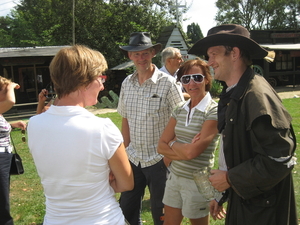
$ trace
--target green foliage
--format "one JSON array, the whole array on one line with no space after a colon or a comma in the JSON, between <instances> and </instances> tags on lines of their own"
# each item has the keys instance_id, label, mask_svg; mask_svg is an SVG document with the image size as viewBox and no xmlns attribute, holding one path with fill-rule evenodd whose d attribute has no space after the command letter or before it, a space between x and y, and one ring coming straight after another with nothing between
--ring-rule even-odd
<instances>
[{"instance_id":1,"label":"green foliage","mask_svg":"<svg viewBox=\"0 0 300 225\"><path fill-rule=\"evenodd\" d=\"M10 17L0 18L0 47L20 47L60 45L69 45L73 43L73 34L75 37L75 43L86 45L103 53L107 60L110 68L118 65L126 60L119 50L119 45L127 45L131 32L143 31L147 31L151 33L153 41L157 39L163 27L172 23L172 16L167 7L174 4L174 0L157 0L153 2L152 0L98 0L75 0L75 8L73 8L73 1L69 0L21 0ZM73 31L73 22L75 23L75 30ZM75 16L73 21L73 12Z\"/></svg>"},{"instance_id":2,"label":"green foliage","mask_svg":"<svg viewBox=\"0 0 300 225\"><path fill-rule=\"evenodd\" d=\"M199 25L195 23L193 23L187 26L187 35L189 39L188 43L191 45L196 43L199 40L203 38L203 35Z\"/></svg>"},{"instance_id":3,"label":"green foliage","mask_svg":"<svg viewBox=\"0 0 300 225\"><path fill-rule=\"evenodd\" d=\"M20 155L22 159L25 172L21 175L17 175L11 176L10 196L11 212L14 219L16 225L41 224L43 221L43 217L45 213L45 210L43 189L40 182L40 179L38 175L31 155L28 148L27 143L23 143L21 140L22 135L19 129L14 129L11 133L14 142L17 150Z\"/></svg>"},{"instance_id":4,"label":"green foliage","mask_svg":"<svg viewBox=\"0 0 300 225\"><path fill-rule=\"evenodd\" d=\"M116 112L114 112L112 113L99 114L96 116L104 118L110 118L115 125L121 130L122 121L122 117Z\"/></svg>"},{"instance_id":5,"label":"green foliage","mask_svg":"<svg viewBox=\"0 0 300 225\"><path fill-rule=\"evenodd\" d=\"M216 80L213 80L212 85L210 92L210 93L213 98L217 98L220 94L222 90L222 86L220 82Z\"/></svg>"},{"instance_id":6,"label":"green foliage","mask_svg":"<svg viewBox=\"0 0 300 225\"><path fill-rule=\"evenodd\" d=\"M299 29L300 1L296 0L258 0L254 1L246 0L218 0L216 4L218 11L216 18L215 18L218 24L229 23L233 23L240 24L244 26L249 30L258 29Z\"/></svg>"},{"instance_id":7,"label":"green foliage","mask_svg":"<svg viewBox=\"0 0 300 225\"><path fill-rule=\"evenodd\" d=\"M10 29L9 29L11 22L9 18L10 17L0 17L0 47L3 46L10 46L12 40L11 40L12 38L10 34Z\"/></svg>"},{"instance_id":8,"label":"green foliage","mask_svg":"<svg viewBox=\"0 0 300 225\"><path fill-rule=\"evenodd\" d=\"M101 99L101 104L99 101L95 106L98 108L117 108L119 99L118 95L111 90L110 89L109 94L110 95L112 99L111 101L108 97L104 96Z\"/></svg>"}]
</instances>

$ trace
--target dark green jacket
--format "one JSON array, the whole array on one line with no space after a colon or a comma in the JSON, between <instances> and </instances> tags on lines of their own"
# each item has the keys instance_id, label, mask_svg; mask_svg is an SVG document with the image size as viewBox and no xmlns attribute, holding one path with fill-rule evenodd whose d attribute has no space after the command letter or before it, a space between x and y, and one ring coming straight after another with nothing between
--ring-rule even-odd
<instances>
[{"instance_id":1,"label":"dark green jacket","mask_svg":"<svg viewBox=\"0 0 300 225\"><path fill-rule=\"evenodd\" d=\"M297 225L297 218L293 184L291 170L294 168L292 164L288 169L287 162L290 162L296 147L296 139L291 127L291 117L286 110L277 94L264 78L255 74L249 67L243 75L237 85L230 94L228 101L224 103L223 95L221 95L219 104L220 108L224 106L225 124L223 131L224 154L228 170L228 176L231 187L229 190L229 198L227 210L226 225Z\"/></svg>"}]
</instances>

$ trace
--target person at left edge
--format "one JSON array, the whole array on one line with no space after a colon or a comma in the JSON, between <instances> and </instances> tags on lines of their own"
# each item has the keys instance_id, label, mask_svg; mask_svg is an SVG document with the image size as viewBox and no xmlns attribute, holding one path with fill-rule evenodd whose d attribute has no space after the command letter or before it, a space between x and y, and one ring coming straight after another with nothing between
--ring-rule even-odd
<instances>
[{"instance_id":1,"label":"person at left edge","mask_svg":"<svg viewBox=\"0 0 300 225\"><path fill-rule=\"evenodd\" d=\"M10 214L9 192L10 188L10 171L12 156L12 149L10 137L11 128L19 128L25 131L26 127L26 123L23 121L14 122L9 124L5 119L2 114L6 112L12 108L16 101L15 94L15 89L19 89L21 87L17 84L5 78L0 76L0 225L14 225L13 219Z\"/></svg>"},{"instance_id":2,"label":"person at left edge","mask_svg":"<svg viewBox=\"0 0 300 225\"><path fill-rule=\"evenodd\" d=\"M122 118L122 132L126 149L134 174L134 190L121 193L120 201L120 205L126 218L131 225L135 225L142 224L140 216L142 201L146 186L149 187L151 207L151 211L154 225L159 225L163 224L163 205L162 200L164 193L166 179L168 160L157 152L158 141L171 115L172 110L183 100L182 92L174 77L161 72L152 62L152 58L161 50L161 44L152 44L149 32L136 32L131 34L128 46L120 46L121 52L135 64L136 71L125 79L122 84L119 100L118 111Z\"/></svg>"}]
</instances>

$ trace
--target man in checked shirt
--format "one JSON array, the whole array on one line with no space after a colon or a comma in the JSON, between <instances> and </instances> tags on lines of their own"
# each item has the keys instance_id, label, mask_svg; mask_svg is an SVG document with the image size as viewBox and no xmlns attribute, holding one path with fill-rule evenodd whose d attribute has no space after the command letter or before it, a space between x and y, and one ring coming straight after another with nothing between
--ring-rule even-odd
<instances>
[{"instance_id":1,"label":"man in checked shirt","mask_svg":"<svg viewBox=\"0 0 300 225\"><path fill-rule=\"evenodd\" d=\"M160 71L152 62L152 58L160 51L162 47L160 43L153 45L151 41L150 34L146 32L136 32L131 34L128 46L119 46L125 56L135 63L136 71L125 79L122 84L121 91L119 99L118 112L122 117L122 132L126 149L134 174L134 190L121 193L120 201L120 205L127 220L131 225L138 225L142 224L140 216L142 201L146 186L149 188L152 214L154 225L159 225L163 224L163 205L162 200L166 181L167 167L170 161L157 153L157 146L159 138L167 123L174 107L183 101L182 91L174 78Z\"/></svg>"}]
</instances>

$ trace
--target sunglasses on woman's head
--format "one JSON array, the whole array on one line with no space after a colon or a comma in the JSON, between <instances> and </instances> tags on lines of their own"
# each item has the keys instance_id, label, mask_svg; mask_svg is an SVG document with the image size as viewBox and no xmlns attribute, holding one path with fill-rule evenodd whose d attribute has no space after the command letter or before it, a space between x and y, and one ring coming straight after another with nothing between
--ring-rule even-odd
<instances>
[{"instance_id":1,"label":"sunglasses on woman's head","mask_svg":"<svg viewBox=\"0 0 300 225\"><path fill-rule=\"evenodd\" d=\"M189 84L191 80L192 79L193 79L195 83L202 83L205 77L204 75L200 74L190 74L188 75L183 75L180 80L182 84Z\"/></svg>"}]
</instances>

